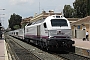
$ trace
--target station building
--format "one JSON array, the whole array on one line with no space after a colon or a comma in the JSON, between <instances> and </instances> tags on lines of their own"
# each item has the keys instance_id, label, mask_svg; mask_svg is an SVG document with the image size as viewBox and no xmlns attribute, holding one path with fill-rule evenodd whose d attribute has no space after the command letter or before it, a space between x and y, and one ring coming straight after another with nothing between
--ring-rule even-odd
<instances>
[{"instance_id":1,"label":"station building","mask_svg":"<svg viewBox=\"0 0 90 60\"><path fill-rule=\"evenodd\" d=\"M86 38L86 31L88 31L89 33L89 38L90 40L90 16L86 16L88 17L82 18L73 23L71 23L72 31L72 33L73 37L72 35L73 38L77 38L81 39Z\"/></svg>"}]
</instances>

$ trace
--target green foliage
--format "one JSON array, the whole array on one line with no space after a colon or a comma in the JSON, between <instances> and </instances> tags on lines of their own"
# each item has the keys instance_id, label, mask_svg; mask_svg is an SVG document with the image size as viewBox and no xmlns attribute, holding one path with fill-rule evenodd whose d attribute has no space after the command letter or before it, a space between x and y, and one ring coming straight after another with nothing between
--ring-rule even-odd
<instances>
[{"instance_id":1,"label":"green foliage","mask_svg":"<svg viewBox=\"0 0 90 60\"><path fill-rule=\"evenodd\" d=\"M90 15L90 0L87 0L87 10L89 17Z\"/></svg>"},{"instance_id":2,"label":"green foliage","mask_svg":"<svg viewBox=\"0 0 90 60\"><path fill-rule=\"evenodd\" d=\"M11 30L15 30L17 27L18 24L19 27L18 28L21 28L21 25L22 17L18 15L17 16L14 12L13 15L12 14L9 20L9 28L11 28Z\"/></svg>"},{"instance_id":3,"label":"green foliage","mask_svg":"<svg viewBox=\"0 0 90 60\"><path fill-rule=\"evenodd\" d=\"M75 2L73 4L74 8L76 12L76 16L80 18L82 18L86 16L87 16L88 12L87 11L87 0L75 0Z\"/></svg>"},{"instance_id":4,"label":"green foliage","mask_svg":"<svg viewBox=\"0 0 90 60\"><path fill-rule=\"evenodd\" d=\"M73 17L82 18L88 16L86 15L90 15L90 0L75 0L73 4L74 8L73 8L69 5L65 5L63 11L65 17L69 18Z\"/></svg>"},{"instance_id":5,"label":"green foliage","mask_svg":"<svg viewBox=\"0 0 90 60\"><path fill-rule=\"evenodd\" d=\"M74 14L74 9L69 5L65 5L63 11L64 15L66 18L70 18L74 17L75 13Z\"/></svg>"},{"instance_id":6,"label":"green foliage","mask_svg":"<svg viewBox=\"0 0 90 60\"><path fill-rule=\"evenodd\" d=\"M23 29L27 23L23 23L22 26Z\"/></svg>"},{"instance_id":7,"label":"green foliage","mask_svg":"<svg viewBox=\"0 0 90 60\"><path fill-rule=\"evenodd\" d=\"M15 29L19 29L21 27L19 25L15 25L14 28Z\"/></svg>"}]
</instances>

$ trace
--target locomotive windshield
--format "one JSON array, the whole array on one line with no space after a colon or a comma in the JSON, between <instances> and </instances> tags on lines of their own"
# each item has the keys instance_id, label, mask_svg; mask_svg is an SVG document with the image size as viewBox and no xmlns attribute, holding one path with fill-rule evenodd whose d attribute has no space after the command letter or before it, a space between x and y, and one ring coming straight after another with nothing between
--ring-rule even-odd
<instances>
[{"instance_id":1,"label":"locomotive windshield","mask_svg":"<svg viewBox=\"0 0 90 60\"><path fill-rule=\"evenodd\" d=\"M67 21L64 19L52 19L51 21L51 25L54 26L68 26Z\"/></svg>"}]
</instances>

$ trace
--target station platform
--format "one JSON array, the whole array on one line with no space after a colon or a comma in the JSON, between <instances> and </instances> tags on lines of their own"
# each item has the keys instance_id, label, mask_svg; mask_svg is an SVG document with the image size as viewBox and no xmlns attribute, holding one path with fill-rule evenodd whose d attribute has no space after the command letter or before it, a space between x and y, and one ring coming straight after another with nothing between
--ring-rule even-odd
<instances>
[{"instance_id":1,"label":"station platform","mask_svg":"<svg viewBox=\"0 0 90 60\"><path fill-rule=\"evenodd\" d=\"M75 49L75 53L79 55L86 56L84 57L89 57L90 59L90 39L88 42L87 40L83 41L83 39L79 39L75 38L71 40L75 41L75 45L74 43Z\"/></svg>"},{"instance_id":2,"label":"station platform","mask_svg":"<svg viewBox=\"0 0 90 60\"><path fill-rule=\"evenodd\" d=\"M3 34L2 39L0 37L0 60L8 60L7 52L5 42L4 36Z\"/></svg>"},{"instance_id":3,"label":"station platform","mask_svg":"<svg viewBox=\"0 0 90 60\"><path fill-rule=\"evenodd\" d=\"M76 38L72 39L74 42L75 40L75 42L74 46L80 48L85 49L89 49L90 51L90 39L88 42L87 40L83 41L83 39L79 39Z\"/></svg>"}]
</instances>

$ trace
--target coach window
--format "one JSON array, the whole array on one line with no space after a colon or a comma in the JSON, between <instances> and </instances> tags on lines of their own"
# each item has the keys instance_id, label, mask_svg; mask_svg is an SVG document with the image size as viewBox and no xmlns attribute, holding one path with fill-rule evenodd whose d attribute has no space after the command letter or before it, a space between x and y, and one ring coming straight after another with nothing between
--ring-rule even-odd
<instances>
[{"instance_id":1,"label":"coach window","mask_svg":"<svg viewBox=\"0 0 90 60\"><path fill-rule=\"evenodd\" d=\"M47 27L46 23L42 24L44 25L44 28L48 28Z\"/></svg>"}]
</instances>

